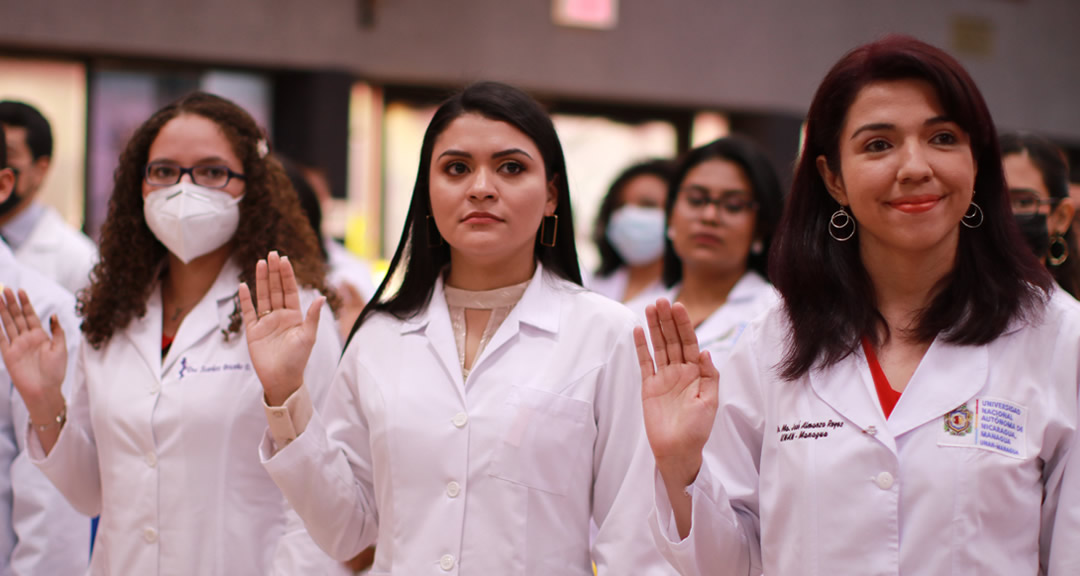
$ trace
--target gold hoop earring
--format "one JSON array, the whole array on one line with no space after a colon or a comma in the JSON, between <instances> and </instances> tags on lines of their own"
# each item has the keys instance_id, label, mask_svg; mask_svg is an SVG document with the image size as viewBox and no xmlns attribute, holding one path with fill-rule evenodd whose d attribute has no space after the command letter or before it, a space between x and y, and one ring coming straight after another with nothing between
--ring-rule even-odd
<instances>
[{"instance_id":1,"label":"gold hoop earring","mask_svg":"<svg viewBox=\"0 0 1080 576\"><path fill-rule=\"evenodd\" d=\"M558 216L555 214L542 218L542 223L540 231L540 245L547 247L555 247L557 239ZM549 227L549 221L551 222L550 229L551 229L550 236L548 235L547 231Z\"/></svg>"},{"instance_id":2,"label":"gold hoop earring","mask_svg":"<svg viewBox=\"0 0 1080 576\"><path fill-rule=\"evenodd\" d=\"M439 231L432 215L428 214L426 217L427 244L429 248L437 247L442 245L444 241Z\"/></svg>"},{"instance_id":3,"label":"gold hoop earring","mask_svg":"<svg viewBox=\"0 0 1080 576\"><path fill-rule=\"evenodd\" d=\"M978 204L972 201L967 211L961 220L962 225L970 229L974 229L980 227L985 219L982 211Z\"/></svg>"},{"instance_id":4,"label":"gold hoop earring","mask_svg":"<svg viewBox=\"0 0 1080 576\"><path fill-rule=\"evenodd\" d=\"M853 217L848 214L846 207L842 207L834 212L830 218L829 224L827 229L830 236L835 240L839 242L845 242L851 239L855 235L857 226ZM845 234L844 231L850 225L850 231Z\"/></svg>"},{"instance_id":5,"label":"gold hoop earring","mask_svg":"<svg viewBox=\"0 0 1080 576\"><path fill-rule=\"evenodd\" d=\"M1061 265L1066 262L1070 254L1068 244L1065 240L1064 235L1057 233L1051 236L1049 249L1047 255L1047 262L1049 266L1056 267Z\"/></svg>"}]
</instances>

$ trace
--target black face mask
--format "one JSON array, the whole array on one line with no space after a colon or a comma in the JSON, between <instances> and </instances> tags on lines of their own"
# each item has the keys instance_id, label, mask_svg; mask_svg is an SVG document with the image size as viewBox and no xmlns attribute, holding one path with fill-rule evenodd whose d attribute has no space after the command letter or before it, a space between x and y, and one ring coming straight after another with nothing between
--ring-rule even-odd
<instances>
[{"instance_id":1,"label":"black face mask","mask_svg":"<svg viewBox=\"0 0 1080 576\"><path fill-rule=\"evenodd\" d=\"M1040 259L1045 259L1049 250L1049 235L1047 221L1047 216L1044 214L1032 214L1030 215L1018 215L1014 216L1017 223L1026 241L1035 254Z\"/></svg>"}]
</instances>

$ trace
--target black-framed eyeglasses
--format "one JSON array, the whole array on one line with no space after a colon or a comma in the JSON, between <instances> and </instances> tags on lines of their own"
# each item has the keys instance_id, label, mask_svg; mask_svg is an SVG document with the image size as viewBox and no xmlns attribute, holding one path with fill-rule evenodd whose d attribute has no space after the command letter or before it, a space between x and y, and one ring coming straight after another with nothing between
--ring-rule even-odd
<instances>
[{"instance_id":1,"label":"black-framed eyeglasses","mask_svg":"<svg viewBox=\"0 0 1080 576\"><path fill-rule=\"evenodd\" d=\"M169 186L177 184L185 174L189 174L193 183L197 185L209 188L220 189L226 187L232 179L246 180L244 175L233 171L224 165L201 165L190 167L182 167L175 163L161 162L155 162L147 165L144 177L146 182L153 186Z\"/></svg>"},{"instance_id":2,"label":"black-framed eyeglasses","mask_svg":"<svg viewBox=\"0 0 1080 576\"><path fill-rule=\"evenodd\" d=\"M1055 198L1044 198L1035 190L1023 188L1015 188L1008 191L1011 207L1014 214L1019 215L1032 215L1038 213L1042 206L1049 206L1053 207L1061 199Z\"/></svg>"},{"instance_id":3,"label":"black-framed eyeglasses","mask_svg":"<svg viewBox=\"0 0 1080 576\"><path fill-rule=\"evenodd\" d=\"M714 205L718 211L723 211L730 215L738 215L750 211L756 210L759 206L757 202L740 193L726 193L714 198L706 193L696 190L684 190L681 194L683 200L689 208L695 211L700 211L710 204Z\"/></svg>"}]
</instances>

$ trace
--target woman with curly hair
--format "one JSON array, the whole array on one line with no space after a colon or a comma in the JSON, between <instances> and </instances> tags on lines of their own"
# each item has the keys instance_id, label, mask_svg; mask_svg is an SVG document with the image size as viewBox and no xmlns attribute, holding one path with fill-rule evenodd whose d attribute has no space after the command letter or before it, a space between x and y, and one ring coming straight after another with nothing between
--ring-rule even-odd
<instances>
[{"instance_id":1,"label":"woman with curly hair","mask_svg":"<svg viewBox=\"0 0 1080 576\"><path fill-rule=\"evenodd\" d=\"M30 410L33 433L28 435L32 459L80 512L102 517L90 568L93 575L214 574L323 573L333 562L317 550L260 462L255 448L265 428L261 386L251 364L236 297L238 282L252 283L266 253L280 250L282 261L291 261L302 289L298 296L324 317L305 376L311 394L320 400L341 348L325 300L324 270L319 248L279 163L267 157L267 146L254 120L234 102L197 92L158 111L137 130L120 159L92 283L79 302L84 342L76 366L74 390L68 402L61 393L65 352L63 330L51 319L51 338L40 325L27 297L7 298L1 316L7 333L1 346L13 380Z\"/></svg>"}]
</instances>

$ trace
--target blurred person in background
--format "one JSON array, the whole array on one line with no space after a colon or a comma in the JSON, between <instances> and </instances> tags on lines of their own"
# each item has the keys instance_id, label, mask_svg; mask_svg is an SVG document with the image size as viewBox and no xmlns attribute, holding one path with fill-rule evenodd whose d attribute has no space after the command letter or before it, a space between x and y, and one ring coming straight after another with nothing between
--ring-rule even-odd
<instances>
[{"instance_id":1,"label":"blurred person in background","mask_svg":"<svg viewBox=\"0 0 1080 576\"><path fill-rule=\"evenodd\" d=\"M312 361L302 374L316 403L321 403L341 351L324 296L324 269L318 246L280 164L267 154L268 146L253 118L236 104L208 93L193 93L159 110L136 130L120 158L92 284L80 297L83 342L71 375L73 392L64 394L65 339L78 337L54 323L42 328L25 294L5 293L7 307L0 309L8 340L0 351L7 363L20 358L19 371L10 374L36 425L28 438L29 456L81 513L101 516L89 572L94 576L323 574L341 566L318 550L259 461L256 446L266 427L260 382L252 367L237 301L237 282L251 284L279 261L272 250L279 250L295 262L297 297L325 318L312 349Z\"/></svg>"},{"instance_id":2,"label":"blurred person in background","mask_svg":"<svg viewBox=\"0 0 1080 576\"><path fill-rule=\"evenodd\" d=\"M783 200L778 177L768 157L747 138L730 136L692 150L681 160L672 178L665 208L667 226L662 280L665 288L661 294L647 294L627 304L644 324L645 308L659 297L682 303L688 312L702 350L709 350L716 362L721 362L748 323L780 299L768 280L768 254L773 233L781 216Z\"/></svg>"},{"instance_id":3,"label":"blurred person in background","mask_svg":"<svg viewBox=\"0 0 1080 576\"><path fill-rule=\"evenodd\" d=\"M1040 136L1028 133L1012 133L1003 135L1000 140L1005 174L1013 212L1027 241L1038 258L1048 267L1058 286L1074 297L1080 296L1080 254L1077 250L1077 236L1072 227L1075 210L1069 196L1068 169L1063 152L1051 142Z\"/></svg>"},{"instance_id":4,"label":"blurred person in background","mask_svg":"<svg viewBox=\"0 0 1080 576\"><path fill-rule=\"evenodd\" d=\"M641 295L658 293L662 288L660 281L663 266L664 240L664 208L674 164L667 160L653 160L632 166L620 174L612 184L602 202L594 225L593 240L598 249L601 261L599 267L587 284L590 289L616 301L627 302Z\"/></svg>"},{"instance_id":5,"label":"blurred person in background","mask_svg":"<svg viewBox=\"0 0 1080 576\"><path fill-rule=\"evenodd\" d=\"M278 156L293 187L299 197L300 205L319 240L320 250L327 267L327 285L336 292L341 302L334 315L343 343L347 337L360 313L375 291L370 268L363 260L357 257L331 238L325 237L322 230L322 211L320 198L304 170L291 160Z\"/></svg>"},{"instance_id":6,"label":"blurred person in background","mask_svg":"<svg viewBox=\"0 0 1080 576\"><path fill-rule=\"evenodd\" d=\"M3 100L0 104L0 123L5 127L9 166L16 172L16 188L14 193L0 205L0 232L20 263L33 268L75 294L90 283L90 272L97 258L95 243L81 232L71 227L56 210L40 202L37 197L50 168L53 149L53 139L50 124L36 108L21 102Z\"/></svg>"},{"instance_id":7,"label":"blurred person in background","mask_svg":"<svg viewBox=\"0 0 1080 576\"><path fill-rule=\"evenodd\" d=\"M88 566L90 547L90 520L74 509L41 471L34 466L26 451L28 426L51 428L58 426L55 421L42 420L31 422L31 416L21 397L15 393L7 364L0 360L0 493L0 574L14 576L83 574ZM12 297L17 293L30 294L38 303L43 317L52 319L73 334L77 329L74 297L55 282L17 261L7 245L0 240L0 290ZM0 124L0 203L6 201L14 191L16 176L7 163L3 124ZM78 347L78 339L73 339L67 346L69 375L62 383L63 392L70 393L72 368ZM4 333L0 332L0 349L8 342ZM22 362L24 358L13 358L12 363Z\"/></svg>"}]
</instances>

